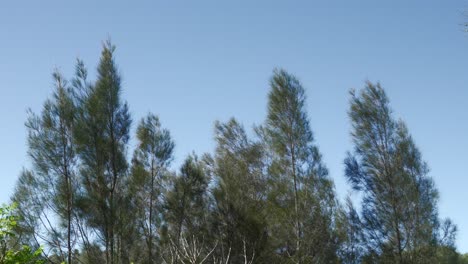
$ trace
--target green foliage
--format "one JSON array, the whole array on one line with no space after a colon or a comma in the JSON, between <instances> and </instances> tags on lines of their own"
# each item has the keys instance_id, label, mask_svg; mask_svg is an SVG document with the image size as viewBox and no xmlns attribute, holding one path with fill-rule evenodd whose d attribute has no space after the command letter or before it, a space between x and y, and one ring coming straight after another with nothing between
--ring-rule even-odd
<instances>
[{"instance_id":1,"label":"green foliage","mask_svg":"<svg viewBox=\"0 0 468 264\"><path fill-rule=\"evenodd\" d=\"M124 215L130 212L123 206L126 202L124 185L126 182L128 163L125 156L129 135L131 120L127 104L121 101L121 79L114 60L115 47L108 40L103 47L98 68L98 75L95 84L88 85L86 79L86 72L79 63L77 67L77 74L74 83L77 87L77 100L79 104L79 115L76 128L75 140L77 144L77 153L81 161L81 173L83 193L78 202L83 216L89 226L99 233L100 241L105 248L107 263L116 263L120 257L126 258L124 252L119 251L127 246L129 242L121 235L125 230L126 225L120 220L129 219ZM121 244L118 250L116 241Z\"/></svg>"},{"instance_id":2,"label":"green foliage","mask_svg":"<svg viewBox=\"0 0 468 264\"><path fill-rule=\"evenodd\" d=\"M162 222L163 204L163 195L164 187L168 173L168 167L173 157L174 143L168 130L162 128L158 117L152 114L150 114L141 121L137 128L137 133L138 145L134 153L132 164L132 170L129 188L130 194L133 198L133 204L137 218L135 224L141 227L137 229L146 242L148 263L157 258L157 251L159 236L159 228Z\"/></svg>"},{"instance_id":3,"label":"green foliage","mask_svg":"<svg viewBox=\"0 0 468 264\"><path fill-rule=\"evenodd\" d=\"M271 78L266 121L249 136L241 122L233 118L224 123L215 122L215 151L200 158L195 154L189 155L182 164L178 172L171 170L175 144L169 131L162 126L157 116L150 113L138 123L131 163L128 154L132 119L127 105L122 98L122 80L115 61L115 47L108 41L103 46L95 81L89 81L87 69L82 61L77 61L75 75L70 84L57 71L53 75L55 86L51 98L45 101L40 115L30 112L26 125L28 133L28 151L33 167L21 173L12 199L17 205L14 216L12 207L0 207L0 263L172 263L245 263L468 263L467 256L458 254L455 249L456 227L450 220L440 220L437 211L438 192L420 152L404 123L394 118L386 94L380 86L369 83L361 92L351 91L350 111L354 149L345 160L346 178L362 200L361 207L355 207L349 197L343 206L337 200L333 184L316 143L310 124L306 104L306 91L298 79L284 70L275 70Z\"/></svg>"},{"instance_id":4,"label":"green foliage","mask_svg":"<svg viewBox=\"0 0 468 264\"><path fill-rule=\"evenodd\" d=\"M175 241L179 240L183 234L188 237L201 233L206 227L206 216L208 202L207 201L207 191L209 180L203 163L199 160L197 156L193 155L186 158L180 170L180 174L173 179L172 187L166 195L165 214L165 218L169 232L169 237Z\"/></svg>"},{"instance_id":5,"label":"green foliage","mask_svg":"<svg viewBox=\"0 0 468 264\"><path fill-rule=\"evenodd\" d=\"M67 82L57 70L53 75L55 86L52 96L43 105L42 112L38 115L30 111L26 126L28 130L28 153L32 160L33 166L32 171L23 171L18 182L13 200L18 206L19 216L23 219L18 228L23 230L25 238L31 241L23 241L33 247L38 245L38 240L46 246L67 248L67 250L59 250L55 252L61 261L67 260L71 262L74 243L76 236L73 217L74 218L75 207L73 201L78 183L75 171L76 160L74 138L75 112L76 108L73 98L73 93Z\"/></svg>"},{"instance_id":6,"label":"green foliage","mask_svg":"<svg viewBox=\"0 0 468 264\"><path fill-rule=\"evenodd\" d=\"M16 217L11 214L11 212L14 208L14 206L4 206L0 207L0 241L4 242L7 241L9 237L14 236L14 234L12 231L14 227L15 227L17 223L16 221Z\"/></svg>"},{"instance_id":7,"label":"green foliage","mask_svg":"<svg viewBox=\"0 0 468 264\"><path fill-rule=\"evenodd\" d=\"M299 263L304 262L326 263L336 259L336 240L334 228L334 221L337 204L335 198L333 183L328 176L328 171L322 162L320 152L315 144L313 135L305 107L305 91L297 78L283 70L276 70L270 82L271 88L269 95L268 114L264 128L260 128L259 132L263 137L272 161L268 166L269 187L268 198L271 218L269 224L272 229L275 251Z\"/></svg>"},{"instance_id":8,"label":"green foliage","mask_svg":"<svg viewBox=\"0 0 468 264\"><path fill-rule=\"evenodd\" d=\"M428 175L429 170L404 123L393 118L388 99L383 89L377 84L367 83L366 87L358 94L353 90L351 94L351 105L349 113L352 123L352 136L355 147L354 154L349 154L345 161L346 169L346 176L354 189L361 192L363 196L362 205L362 227L365 245L367 249L367 258L371 258L374 262L385 263L433 263L437 257L436 251L438 246L451 246L454 229L449 222L445 222L448 226L441 226L437 213L438 193L432 180ZM444 227L444 235L439 237L439 227Z\"/></svg>"},{"instance_id":9,"label":"green foliage","mask_svg":"<svg viewBox=\"0 0 468 264\"><path fill-rule=\"evenodd\" d=\"M209 205L208 196L208 190L209 178L207 174L206 164L193 154L187 157L181 167L179 174L173 177L168 190L165 196L164 213L164 224L161 231L163 254L164 259L173 259L177 263L193 263L188 261L190 255L196 260L200 258L203 259L202 255L206 255L216 246L211 246L210 236L208 232Z\"/></svg>"},{"instance_id":10,"label":"green foliage","mask_svg":"<svg viewBox=\"0 0 468 264\"><path fill-rule=\"evenodd\" d=\"M468 254L460 254L458 260L459 262L457 263L464 264L468 264Z\"/></svg>"},{"instance_id":11,"label":"green foliage","mask_svg":"<svg viewBox=\"0 0 468 264\"><path fill-rule=\"evenodd\" d=\"M249 140L242 125L233 118L225 123L216 122L215 127L216 150L214 158L210 164L213 176L216 180L217 184L213 191L215 210L213 220L213 227L216 238L220 243L222 248L230 249L230 259L235 263L246 259L258 261L266 261L267 238L266 205L266 182L263 174L265 153L261 143Z\"/></svg>"},{"instance_id":12,"label":"green foliage","mask_svg":"<svg viewBox=\"0 0 468 264\"><path fill-rule=\"evenodd\" d=\"M0 264L41 264L45 262L41 258L42 249L40 248L33 250L28 246L24 245L19 248L15 248L11 247L11 245L15 236L14 230L17 225L17 217L12 213L16 206L10 205L12 206L1 206L0 209Z\"/></svg>"},{"instance_id":13,"label":"green foliage","mask_svg":"<svg viewBox=\"0 0 468 264\"><path fill-rule=\"evenodd\" d=\"M41 260L41 256L42 250L40 248L36 250L35 251L31 250L29 246L23 246L20 250L14 251L16 250L11 250L7 251L4 259L2 263L0 260L0 263L9 264L25 264L29 263L33 264L41 264L46 262L43 260Z\"/></svg>"}]
</instances>

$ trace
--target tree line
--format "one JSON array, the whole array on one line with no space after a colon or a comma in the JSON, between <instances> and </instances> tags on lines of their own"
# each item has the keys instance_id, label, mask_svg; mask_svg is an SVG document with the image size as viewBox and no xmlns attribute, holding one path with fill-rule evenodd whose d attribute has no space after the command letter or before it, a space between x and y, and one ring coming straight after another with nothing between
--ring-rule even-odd
<instances>
[{"instance_id":1,"label":"tree line","mask_svg":"<svg viewBox=\"0 0 468 264\"><path fill-rule=\"evenodd\" d=\"M306 109L306 91L296 77L282 69L275 70L270 80L267 115L263 123L253 129L250 137L241 122L233 118L225 122L215 121L214 132L216 147L213 153L188 155L178 171L170 170L175 144L169 131L161 123L157 115L149 114L137 123L136 135L131 135L132 118L127 104L122 97L121 76L115 61L115 47L108 41L103 46L95 81L89 80L87 68L81 60L77 60L74 77L67 79L59 71L53 72L54 88L51 97L45 101L40 113L30 112L26 122L28 151L33 166L22 171L12 197L17 223L5 245L14 248L25 244L30 251L41 250L40 263L245 263L466 263L455 249L456 226L448 219L441 219L438 214L438 192L422 156L404 122L395 118L385 91L378 83L367 82L362 89L350 91L349 114L353 146L344 161L346 179L361 199L341 201L337 198L334 185L315 140ZM128 143L133 136L138 145L132 150Z\"/></svg>"}]
</instances>

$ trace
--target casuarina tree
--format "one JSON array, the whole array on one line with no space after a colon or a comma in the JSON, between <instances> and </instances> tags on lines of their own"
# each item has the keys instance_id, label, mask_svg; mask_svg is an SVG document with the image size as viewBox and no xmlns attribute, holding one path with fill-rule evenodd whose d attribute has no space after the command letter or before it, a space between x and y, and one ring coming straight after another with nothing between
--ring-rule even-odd
<instances>
[{"instance_id":1,"label":"casuarina tree","mask_svg":"<svg viewBox=\"0 0 468 264\"><path fill-rule=\"evenodd\" d=\"M448 222L441 224L437 209L438 193L432 179L428 174L429 170L413 140L405 124L400 120L396 120L393 116L386 93L380 85L368 82L365 88L358 92L352 90L351 95L349 115L352 123L352 137L354 145L354 152L349 154L345 161L346 169L346 176L353 188L362 194L362 207L361 218L365 244L367 250L365 259L374 263L435 263L438 246L452 244L451 240L455 228Z\"/></svg>"},{"instance_id":2,"label":"casuarina tree","mask_svg":"<svg viewBox=\"0 0 468 264\"><path fill-rule=\"evenodd\" d=\"M276 241L276 252L299 263L324 263L329 262L336 258L336 248L334 234L334 219L337 206L332 182L328 175L328 171L322 161L321 155L315 143L307 112L305 91L297 78L283 70L276 70L270 82L271 88L268 97L268 115L264 127L259 129L270 151L271 161L268 171L270 185L269 201L273 216L270 220L271 233Z\"/></svg>"},{"instance_id":3,"label":"casuarina tree","mask_svg":"<svg viewBox=\"0 0 468 264\"><path fill-rule=\"evenodd\" d=\"M80 158L81 174L84 189L84 193L80 200L80 205L89 225L96 230L99 240L103 244L107 263L119 263L117 241L121 241L118 230L118 226L121 213L118 201L123 196L123 185L127 176L127 168L126 151L131 121L127 105L121 98L122 89L121 84L121 78L114 60L115 47L108 41L103 47L97 73L97 79L94 85L85 86L78 94L80 105L79 114L80 114L76 133L77 153Z\"/></svg>"}]
</instances>

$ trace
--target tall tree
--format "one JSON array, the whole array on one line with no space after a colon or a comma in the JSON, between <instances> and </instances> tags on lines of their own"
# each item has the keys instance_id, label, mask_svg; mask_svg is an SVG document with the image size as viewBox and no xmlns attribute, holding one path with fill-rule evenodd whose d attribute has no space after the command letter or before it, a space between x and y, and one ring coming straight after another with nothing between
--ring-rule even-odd
<instances>
[{"instance_id":1,"label":"tall tree","mask_svg":"<svg viewBox=\"0 0 468 264\"><path fill-rule=\"evenodd\" d=\"M135 151L133 160L131 186L134 199L134 205L138 212L138 225L146 242L148 256L148 263L154 263L154 252L158 230L161 224L162 208L162 194L164 186L164 176L167 175L168 167L173 158L174 143L167 129L163 129L157 116L149 114L146 118L142 119L137 129L137 135L138 145Z\"/></svg>"},{"instance_id":2,"label":"tall tree","mask_svg":"<svg viewBox=\"0 0 468 264\"><path fill-rule=\"evenodd\" d=\"M180 170L180 174L173 178L172 186L166 194L166 198L164 221L165 225L163 234L166 246L173 245L178 251L186 244L198 243L203 244L208 240L207 236L208 196L207 192L209 180L206 171L205 164L194 155L190 155L184 162ZM179 264L180 259L174 262Z\"/></svg>"},{"instance_id":3,"label":"tall tree","mask_svg":"<svg viewBox=\"0 0 468 264\"><path fill-rule=\"evenodd\" d=\"M234 118L225 123L216 122L215 127L216 150L212 166L213 177L217 184L213 191L215 203L214 232L218 237L220 244L217 254L224 255L230 252L230 260L234 263L242 263L250 261L266 261L264 254L267 242L266 206L266 183L264 175L264 151L261 143L249 140L243 126Z\"/></svg>"},{"instance_id":4,"label":"tall tree","mask_svg":"<svg viewBox=\"0 0 468 264\"><path fill-rule=\"evenodd\" d=\"M323 163L318 148L314 143L314 139L307 114L305 102L306 98L304 89L297 78L283 70L276 70L270 82L271 88L268 98L268 116L262 133L271 151L271 163L268 170L271 186L269 198L276 215L271 226L278 242L276 250L299 263L308 262L322 263L331 261L335 256L335 241L333 231L333 227L336 204L333 184Z\"/></svg>"},{"instance_id":5,"label":"tall tree","mask_svg":"<svg viewBox=\"0 0 468 264\"><path fill-rule=\"evenodd\" d=\"M362 219L368 257L372 262L387 263L431 263L436 256L437 245L442 242L439 230L440 222L437 212L438 193L432 180L428 175L428 166L422 159L421 154L415 145L404 123L393 118L388 98L380 85L368 82L365 88L359 93L351 90L351 105L349 113L352 124L352 136L355 147L353 154L349 154L345 161L346 167L346 176L354 189L361 192L363 196L362 205ZM446 234L454 232L453 226L449 225Z\"/></svg>"},{"instance_id":6,"label":"tall tree","mask_svg":"<svg viewBox=\"0 0 468 264\"><path fill-rule=\"evenodd\" d=\"M75 106L71 90L60 73L56 71L53 75L55 86L52 98L46 101L41 114L37 115L31 112L26 124L28 131L28 152L34 166L32 172L24 171L20 178L13 199L18 205L18 210L22 220L21 223L38 242L45 242L48 248L52 248L60 256L59 261L67 260L68 264L72 262L73 251L76 240L76 231L73 224L76 207L74 203L75 190L78 184L76 176L76 162L74 136L75 116Z\"/></svg>"},{"instance_id":7,"label":"tall tree","mask_svg":"<svg viewBox=\"0 0 468 264\"><path fill-rule=\"evenodd\" d=\"M87 223L98 231L99 237L105 247L106 263L118 263L118 250L116 242L119 236L117 223L121 220L119 216L121 214L118 200L124 193L123 189L127 171L126 149L129 138L129 132L131 121L127 105L121 101L121 79L114 60L115 47L108 41L104 44L98 68L97 82L93 85L87 86L84 92L79 93L80 111L80 116L76 134L76 140L78 144L77 152L81 161L81 175L85 191L85 195L81 198L80 203L87 217Z\"/></svg>"}]
</instances>

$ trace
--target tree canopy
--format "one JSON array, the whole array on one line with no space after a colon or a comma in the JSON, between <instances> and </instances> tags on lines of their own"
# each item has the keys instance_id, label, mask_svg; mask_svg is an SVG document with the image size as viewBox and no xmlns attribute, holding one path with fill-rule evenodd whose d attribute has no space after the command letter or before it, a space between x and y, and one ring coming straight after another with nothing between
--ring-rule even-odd
<instances>
[{"instance_id":1,"label":"tree canopy","mask_svg":"<svg viewBox=\"0 0 468 264\"><path fill-rule=\"evenodd\" d=\"M458 254L455 247L456 227L449 219L440 219L438 212L439 195L428 166L404 122L395 118L382 85L369 82L361 90L351 90L349 114L353 147L344 161L345 176L352 190L361 199L340 200L335 190L333 178L324 162L310 122L310 116L323 114L307 111L307 96L314 96L314 88L307 90L297 77L283 69L274 69L269 85L266 119L250 131L236 118L214 122L214 149L212 153L188 153L178 169L172 164L176 144L169 130L165 128L156 114L149 113L137 123L134 136L132 130L132 113L123 96L123 82L115 57L115 46L108 40L103 46L95 80L88 80L88 71L83 61L77 59L74 77L67 79L57 71L53 73L54 86L51 97L45 100L40 114L30 112L26 122L28 151L32 166L21 173L12 200L17 207L0 207L0 263L213 263L324 263L466 263L466 256Z\"/></svg>"}]
</instances>

